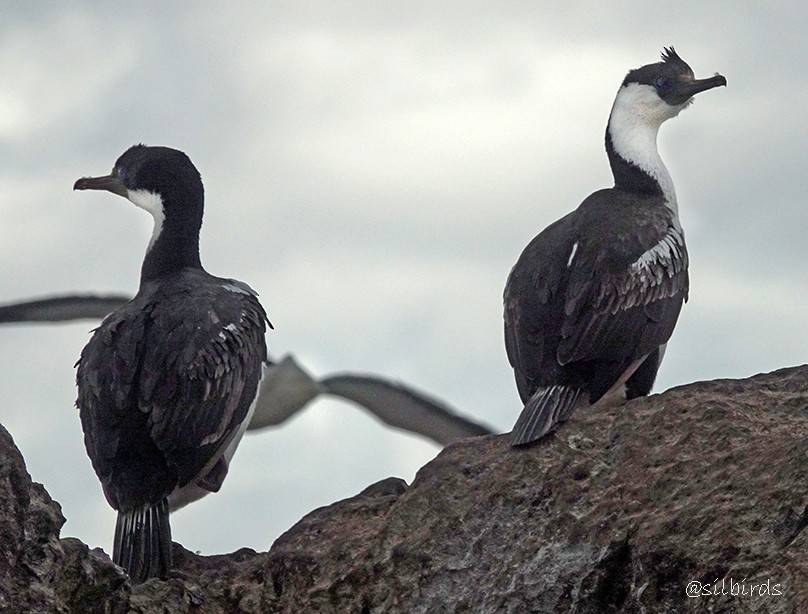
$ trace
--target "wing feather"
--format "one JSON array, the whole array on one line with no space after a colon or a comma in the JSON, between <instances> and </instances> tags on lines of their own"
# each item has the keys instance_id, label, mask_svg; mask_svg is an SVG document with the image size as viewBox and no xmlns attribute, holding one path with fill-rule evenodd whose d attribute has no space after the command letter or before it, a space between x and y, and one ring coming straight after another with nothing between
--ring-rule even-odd
<instances>
[{"instance_id":1,"label":"wing feather","mask_svg":"<svg viewBox=\"0 0 808 614\"><path fill-rule=\"evenodd\" d=\"M266 316L254 293L223 291L217 283L198 284L190 278L187 291L162 296L158 287L145 288L135 299L106 318L86 346L78 363L77 380L79 391L77 402L84 429L86 448L110 502L115 509L128 509L158 500L199 477L216 462L245 419L258 386L266 356L265 334ZM188 275L207 275L200 271Z\"/></svg>"},{"instance_id":2,"label":"wing feather","mask_svg":"<svg viewBox=\"0 0 808 614\"><path fill-rule=\"evenodd\" d=\"M458 439L483 435L493 433L490 429L459 415L443 402L405 385L371 376L349 375L336 375L322 379L320 383L325 393L346 399L367 410L388 425L421 435L444 445Z\"/></svg>"},{"instance_id":3,"label":"wing feather","mask_svg":"<svg viewBox=\"0 0 808 614\"><path fill-rule=\"evenodd\" d=\"M266 355L263 319L249 316L264 313L256 298L249 294L228 292L216 294L216 301L210 300L206 317L202 320L185 319L181 326L173 326L179 306L172 302L160 302L166 313L154 313L154 341L160 338L161 317L171 322L169 336L176 347L181 348L176 358L165 355L147 355L153 362L144 364L143 370L154 374L155 382L151 390L142 390L140 409L150 416L150 435L153 442L165 455L168 464L178 471L180 488L192 480L226 447L245 419L256 393ZM200 304L197 299L193 312L198 313Z\"/></svg>"},{"instance_id":4,"label":"wing feather","mask_svg":"<svg viewBox=\"0 0 808 614\"><path fill-rule=\"evenodd\" d=\"M542 379L551 378L557 374L559 367L555 355L555 349L559 340L558 332L563 322L563 296L569 269L551 265L555 263L572 261L570 254L577 249L573 229L575 218L574 211L548 227L528 244L509 275L504 292L504 328L506 352L514 372L518 390L523 402L527 402Z\"/></svg>"},{"instance_id":5,"label":"wing feather","mask_svg":"<svg viewBox=\"0 0 808 614\"><path fill-rule=\"evenodd\" d=\"M616 382L628 366L666 342L672 332L688 290L687 254L682 231L675 216L661 200L633 195L611 189L598 191L585 200L578 209L545 229L525 249L510 275L505 292L505 338L507 355L514 370L521 399L526 403L539 388L557 385L587 388L593 402Z\"/></svg>"},{"instance_id":6,"label":"wing feather","mask_svg":"<svg viewBox=\"0 0 808 614\"><path fill-rule=\"evenodd\" d=\"M0 306L0 323L14 323L40 321L47 322L67 321L82 319L99 319L105 317L113 310L123 305L129 301L131 297L119 295L100 296L92 295L69 295L65 296L56 296Z\"/></svg>"},{"instance_id":7,"label":"wing feather","mask_svg":"<svg viewBox=\"0 0 808 614\"><path fill-rule=\"evenodd\" d=\"M636 260L620 270L599 275L596 267L586 280L578 281L574 275L570 282L574 289L567 294L565 312L572 316L565 320L558 355L561 364L602 358L615 359L636 359L664 343L670 336L688 289L687 254L678 224L671 221L662 237ZM614 355L615 348L631 348L630 354L623 357Z\"/></svg>"}]
</instances>

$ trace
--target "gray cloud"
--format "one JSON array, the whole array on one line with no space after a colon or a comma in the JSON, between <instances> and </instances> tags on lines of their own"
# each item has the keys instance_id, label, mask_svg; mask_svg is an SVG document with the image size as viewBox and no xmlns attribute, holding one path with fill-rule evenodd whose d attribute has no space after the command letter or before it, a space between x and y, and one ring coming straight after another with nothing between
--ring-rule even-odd
<instances>
[{"instance_id":1,"label":"gray cloud","mask_svg":"<svg viewBox=\"0 0 808 614\"><path fill-rule=\"evenodd\" d=\"M582 4L418 2L392 7L373 2L311 3L164 4L156 3L11 4L0 26L0 189L1 298L8 301L52 291L134 291L151 220L112 195L73 194L70 186L78 176L105 173L123 149L138 141L184 148L199 167L207 185L207 213L202 237L203 261L212 272L243 279L259 290L276 328L267 338L275 356L293 350L314 371L356 370L381 373L419 386L505 431L520 410L501 340L501 293L510 267L531 236L611 180L601 142L614 93L627 70L655 59L662 46L673 43L699 76L721 70L730 86L707 94L660 132L660 146L677 186L691 257L692 292L666 357L656 389L713 377L739 377L804 361L808 330L803 152L808 123L802 110L808 87L802 5L737 9L734 3L637 3ZM353 494L374 480L397 474L407 479L438 450L430 444L382 428L355 408L322 400L285 428L245 438L223 491L176 515L174 536L188 547L214 553L247 545L262 549L310 508ZM70 520L64 532L109 549L114 515L107 506L83 449L76 411L73 366L92 324L0 329L0 364L6 400L0 418L22 448L34 478L45 483Z\"/></svg>"}]
</instances>

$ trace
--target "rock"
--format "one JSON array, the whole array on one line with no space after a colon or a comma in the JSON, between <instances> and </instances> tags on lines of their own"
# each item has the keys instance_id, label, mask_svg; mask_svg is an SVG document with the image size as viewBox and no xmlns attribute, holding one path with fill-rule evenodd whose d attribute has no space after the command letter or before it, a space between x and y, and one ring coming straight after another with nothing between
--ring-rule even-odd
<instances>
[{"instance_id":1,"label":"rock","mask_svg":"<svg viewBox=\"0 0 808 614\"><path fill-rule=\"evenodd\" d=\"M0 612L29 613L71 612L127 612L129 581L123 571L112 563L101 550L92 550L75 538L59 539L59 533L65 521L58 503L52 500L43 486L33 482L25 467L24 461L8 432L0 425Z\"/></svg>"},{"instance_id":2,"label":"rock","mask_svg":"<svg viewBox=\"0 0 808 614\"><path fill-rule=\"evenodd\" d=\"M696 383L616 407L579 412L555 434L526 449L509 449L506 435L481 437L452 444L421 469L410 487L394 477L371 486L355 497L313 511L291 528L265 554L244 549L228 555L198 556L175 544L176 578L133 586L100 550L91 550L74 539L57 539L63 520L58 506L38 483L33 485L8 434L0 430L0 610L27 612L491 612L808 612L808 390L808 365L746 379ZM690 582L701 582L697 598L685 594Z\"/></svg>"}]
</instances>

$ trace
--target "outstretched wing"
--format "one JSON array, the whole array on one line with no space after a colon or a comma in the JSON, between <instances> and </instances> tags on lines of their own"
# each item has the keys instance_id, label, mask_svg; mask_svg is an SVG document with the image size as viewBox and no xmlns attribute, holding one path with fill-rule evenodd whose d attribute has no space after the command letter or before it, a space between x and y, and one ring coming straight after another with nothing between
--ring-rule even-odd
<instances>
[{"instance_id":1,"label":"outstretched wing","mask_svg":"<svg viewBox=\"0 0 808 614\"><path fill-rule=\"evenodd\" d=\"M303 408L320 394L323 390L317 381L306 371L301 367L291 355L286 355L279 363L268 365L258 393L255 410L248 426L248 430L255 430L278 425L284 422Z\"/></svg>"},{"instance_id":2,"label":"outstretched wing","mask_svg":"<svg viewBox=\"0 0 808 614\"><path fill-rule=\"evenodd\" d=\"M325 378L320 383L325 392L351 401L370 412L386 424L418 434L444 445L458 439L490 434L492 430L480 424L458 415L444 403L402 384L371 376L347 375L339 375Z\"/></svg>"},{"instance_id":3,"label":"outstretched wing","mask_svg":"<svg viewBox=\"0 0 808 614\"><path fill-rule=\"evenodd\" d=\"M100 319L105 317L113 310L120 307L129 301L131 297L120 295L99 296L95 295L69 295L50 297L0 306L0 323L45 322L65 321L81 319Z\"/></svg>"},{"instance_id":4,"label":"outstretched wing","mask_svg":"<svg viewBox=\"0 0 808 614\"><path fill-rule=\"evenodd\" d=\"M374 376L355 376L345 375L338 377L347 384L328 392L354 402L376 415L384 422L392 426L415 432L441 444L460 438L491 433L491 430L459 415L442 402L405 385ZM298 364L289 354L276 364L267 364L260 386L254 412L247 430L256 430L281 424L325 391L322 385ZM7 305L0 307L0 323L36 321L60 321L74 319L102 318L114 309L123 305L129 300L126 296L67 295ZM96 371L84 365L87 371ZM133 340L133 349L138 344Z\"/></svg>"},{"instance_id":5,"label":"outstretched wing","mask_svg":"<svg viewBox=\"0 0 808 614\"><path fill-rule=\"evenodd\" d=\"M322 394L329 394L352 402L369 412L388 425L418 434L444 445L457 439L493 433L490 429L471 420L460 416L451 408L439 400L403 384L375 376L346 374L327 377L317 381L290 356L286 356L277 364L269 367L261 385L255 411L249 426L250 431L279 424L304 408L308 403Z\"/></svg>"}]
</instances>

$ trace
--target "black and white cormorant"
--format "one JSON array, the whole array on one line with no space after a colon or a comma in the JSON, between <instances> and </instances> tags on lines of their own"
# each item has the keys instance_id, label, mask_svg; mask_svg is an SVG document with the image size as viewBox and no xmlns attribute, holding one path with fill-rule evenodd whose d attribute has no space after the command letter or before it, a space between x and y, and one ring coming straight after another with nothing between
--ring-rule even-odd
<instances>
[{"instance_id":1,"label":"black and white cormorant","mask_svg":"<svg viewBox=\"0 0 808 614\"><path fill-rule=\"evenodd\" d=\"M688 258L672 180L658 153L656 141L660 125L687 107L695 94L727 83L722 75L696 80L692 70L671 47L663 50L662 61L629 71L618 91L607 125L605 144L614 177L615 187L594 192L575 210L546 228L528 244L510 273L504 292L505 345L524 407L511 434L511 445L518 446L538 439L566 420L577 406L588 405L617 392L631 398L649 394L667 343L688 293Z\"/></svg>"},{"instance_id":2,"label":"black and white cormorant","mask_svg":"<svg viewBox=\"0 0 808 614\"><path fill-rule=\"evenodd\" d=\"M73 188L106 190L124 197L153 215L155 228L142 265L139 291L135 297L105 318L85 347L77 364L78 405L87 451L109 504L118 512L113 548L113 561L126 569L134 582L167 575L171 567L171 541L169 512L220 488L234 452L250 420L266 357L265 331L268 321L255 292L242 282L209 275L200 264L199 236L203 215L204 188L199 173L185 153L171 148L135 145L121 155L108 176L78 179Z\"/></svg>"}]
</instances>

